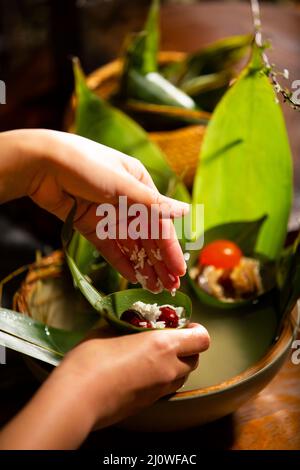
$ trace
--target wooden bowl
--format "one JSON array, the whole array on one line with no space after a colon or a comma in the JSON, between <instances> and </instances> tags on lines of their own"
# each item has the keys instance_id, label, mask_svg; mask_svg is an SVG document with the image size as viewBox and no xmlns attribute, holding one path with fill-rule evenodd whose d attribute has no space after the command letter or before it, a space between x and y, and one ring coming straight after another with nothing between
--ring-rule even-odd
<instances>
[{"instance_id":1,"label":"wooden bowl","mask_svg":"<svg viewBox=\"0 0 300 470\"><path fill-rule=\"evenodd\" d=\"M201 147L205 133L206 125L190 125L174 130L155 132L149 132L149 136L163 151L170 166L177 175L182 178L187 186L191 187L198 163ZM87 83L90 89L103 98L108 101L118 88L123 65L123 61L119 59L97 69L87 77ZM186 54L179 52L160 52L159 57L159 61L161 65L182 60ZM73 97L71 108L67 114L65 123L65 127L71 132L74 128L74 119L75 97Z\"/></svg>"},{"instance_id":2,"label":"wooden bowl","mask_svg":"<svg viewBox=\"0 0 300 470\"><path fill-rule=\"evenodd\" d=\"M208 328L212 341L210 349L201 355L199 367L190 376L185 386L171 397L160 400L150 407L127 419L118 426L135 431L176 431L198 426L221 418L236 411L243 404L254 397L272 380L288 357L299 319L298 309L295 309L290 319L286 323L276 343L271 343L277 323L276 314L270 311L269 317L265 319L260 319L260 311L254 312L247 317L240 317L231 312L228 317L209 318L209 313L194 309L193 320L201 322Z\"/></svg>"},{"instance_id":3,"label":"wooden bowl","mask_svg":"<svg viewBox=\"0 0 300 470\"><path fill-rule=\"evenodd\" d=\"M217 311L202 303L189 291L193 304L193 313L192 320L203 324L209 331L211 338L211 348L201 355L199 367L190 376L184 387L172 396L161 400L149 408L124 421L119 426L134 430L147 431L172 431L197 426L220 418L238 409L242 404L256 395L272 380L288 356L296 328L299 323L298 312L296 308L286 322L276 342L274 342L279 322L275 309L270 306L267 310L263 303L244 309L231 309ZM78 301L71 286L66 286L66 280L58 273L61 254L54 254L56 265L54 272L48 270L49 258L45 259L46 270L42 269L39 275L30 273L27 284L21 287L16 297L15 307L40 320L48 310L51 321L50 325L70 329L73 315L62 315L61 300L69 312L78 311ZM39 380L44 380L49 373L49 367L38 361L26 357L26 362ZM49 295L49 283L53 284Z\"/></svg>"}]
</instances>

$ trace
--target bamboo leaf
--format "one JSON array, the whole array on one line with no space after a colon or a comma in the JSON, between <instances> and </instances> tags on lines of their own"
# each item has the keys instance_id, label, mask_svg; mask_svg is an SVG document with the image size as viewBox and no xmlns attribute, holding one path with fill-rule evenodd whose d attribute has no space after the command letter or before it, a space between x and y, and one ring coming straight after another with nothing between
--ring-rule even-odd
<instances>
[{"instance_id":1,"label":"bamboo leaf","mask_svg":"<svg viewBox=\"0 0 300 470\"><path fill-rule=\"evenodd\" d=\"M61 356L33 344L25 341L12 335L0 331L0 344L5 347L39 360L54 366L57 366L61 360Z\"/></svg>"},{"instance_id":2,"label":"bamboo leaf","mask_svg":"<svg viewBox=\"0 0 300 470\"><path fill-rule=\"evenodd\" d=\"M190 97L167 80L158 72L158 65L157 58L159 46L159 1L153 0L144 29L141 33L132 36L127 48L124 60L124 67L121 82L120 96L125 100L134 99L154 104L181 107L187 109L196 109L196 104Z\"/></svg>"},{"instance_id":3,"label":"bamboo leaf","mask_svg":"<svg viewBox=\"0 0 300 470\"><path fill-rule=\"evenodd\" d=\"M186 59L178 65L180 70L180 73L176 82L181 86L196 77L220 72L224 72L230 70L232 73L232 67L238 63L249 51L250 46L253 41L253 35L240 35L228 37L218 41L195 53L188 55Z\"/></svg>"},{"instance_id":4,"label":"bamboo leaf","mask_svg":"<svg viewBox=\"0 0 300 470\"><path fill-rule=\"evenodd\" d=\"M107 294L119 290L122 279L122 276L110 265L107 262L90 242L78 232L74 231L72 238L69 245L69 252L83 275L87 276L92 280L93 284Z\"/></svg>"},{"instance_id":5,"label":"bamboo leaf","mask_svg":"<svg viewBox=\"0 0 300 470\"><path fill-rule=\"evenodd\" d=\"M267 216L263 216L256 220L245 222L237 222L224 224L220 226L214 227L206 231L204 235L204 246L216 240L221 239L229 240L235 242L246 256L253 256L255 252L256 243L259 236L260 231L267 219Z\"/></svg>"},{"instance_id":6,"label":"bamboo leaf","mask_svg":"<svg viewBox=\"0 0 300 470\"><path fill-rule=\"evenodd\" d=\"M158 67L157 60L160 39L159 22L160 4L159 0L153 0L150 8L143 32L136 36L136 43L132 58L134 68L140 71L142 75L145 75L152 72L156 72Z\"/></svg>"},{"instance_id":7,"label":"bamboo leaf","mask_svg":"<svg viewBox=\"0 0 300 470\"><path fill-rule=\"evenodd\" d=\"M86 334L88 330L76 331L68 331L48 326L29 317L27 315L18 313L4 308L0 308L0 343L10 348L31 356L48 363L53 364L57 364L62 357L66 353L82 340Z\"/></svg>"},{"instance_id":8,"label":"bamboo leaf","mask_svg":"<svg viewBox=\"0 0 300 470\"><path fill-rule=\"evenodd\" d=\"M236 75L235 67L248 52L253 39L253 35L243 35L224 38L192 54L190 54L183 60L166 66L162 68L161 73L175 85L192 97L195 102L201 109L212 112L215 107L227 89L231 79Z\"/></svg>"},{"instance_id":9,"label":"bamboo leaf","mask_svg":"<svg viewBox=\"0 0 300 470\"><path fill-rule=\"evenodd\" d=\"M253 58L237 81L226 94L216 109L208 128L203 144L201 157L194 184L193 204L205 204L205 230L226 223L244 220L248 221L267 215L268 217L260 233L255 250L271 259L278 257L282 249L286 234L292 195L292 175L291 154L283 117L280 107L277 103L274 91L264 72L259 53L255 48ZM238 141L237 145L231 144Z\"/></svg>"},{"instance_id":10,"label":"bamboo leaf","mask_svg":"<svg viewBox=\"0 0 300 470\"><path fill-rule=\"evenodd\" d=\"M182 84L181 88L184 92L193 97L205 92L225 87L227 87L231 77L227 72L222 72L203 75L196 77L190 79Z\"/></svg>"},{"instance_id":11,"label":"bamboo leaf","mask_svg":"<svg viewBox=\"0 0 300 470\"><path fill-rule=\"evenodd\" d=\"M127 71L123 79L123 95L125 95L127 99L133 99L154 104L179 107L187 109L196 109L197 107L193 99L181 90L177 88L168 81L161 75L155 72L148 73L147 75L144 75L139 71L132 68L129 60L128 59Z\"/></svg>"},{"instance_id":12,"label":"bamboo leaf","mask_svg":"<svg viewBox=\"0 0 300 470\"><path fill-rule=\"evenodd\" d=\"M97 258L99 258L99 254L97 254L95 247L85 238L79 232L75 231L70 242L69 249L70 253L81 270L84 274L89 275L91 268L92 264L96 262Z\"/></svg>"},{"instance_id":13,"label":"bamboo leaf","mask_svg":"<svg viewBox=\"0 0 300 470\"><path fill-rule=\"evenodd\" d=\"M113 148L138 159L143 163L150 173L156 185L160 192L165 193L168 187L168 180L175 176L166 162L163 154L157 146L149 140L148 136L145 131L141 128L132 120L120 111L102 100L87 88L84 77L77 60L74 63L74 71L76 82L76 90L78 102L76 114L76 133L82 136ZM190 200L188 192L184 185L180 182L177 187L174 197L187 202Z\"/></svg>"}]
</instances>

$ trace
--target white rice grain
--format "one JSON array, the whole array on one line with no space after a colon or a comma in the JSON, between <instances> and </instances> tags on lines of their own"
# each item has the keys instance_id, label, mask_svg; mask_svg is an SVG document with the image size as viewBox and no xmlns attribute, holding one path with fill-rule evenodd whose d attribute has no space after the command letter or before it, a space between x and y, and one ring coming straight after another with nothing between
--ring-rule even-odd
<instances>
[{"instance_id":1,"label":"white rice grain","mask_svg":"<svg viewBox=\"0 0 300 470\"><path fill-rule=\"evenodd\" d=\"M161 253L159 248L158 247L155 251L155 249L151 249L151 254L152 252L153 257L159 261L162 261L162 258Z\"/></svg>"}]
</instances>

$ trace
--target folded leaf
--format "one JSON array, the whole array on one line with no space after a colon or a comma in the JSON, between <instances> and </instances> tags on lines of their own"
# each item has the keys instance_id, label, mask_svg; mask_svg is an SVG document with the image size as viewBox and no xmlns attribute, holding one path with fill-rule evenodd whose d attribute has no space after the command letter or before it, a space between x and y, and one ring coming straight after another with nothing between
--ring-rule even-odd
<instances>
[{"instance_id":1,"label":"folded leaf","mask_svg":"<svg viewBox=\"0 0 300 470\"><path fill-rule=\"evenodd\" d=\"M242 35L230 37L217 41L195 53L189 54L184 60L164 66L160 72L175 85L193 98L198 107L211 113L227 89L231 80L236 74L235 67L248 52L250 44L253 40L253 35Z\"/></svg>"},{"instance_id":2,"label":"folded leaf","mask_svg":"<svg viewBox=\"0 0 300 470\"><path fill-rule=\"evenodd\" d=\"M88 330L76 331L68 331L48 326L29 317L27 315L18 313L4 308L0 308L0 343L7 347L18 351L48 363L56 365L65 354L83 339Z\"/></svg>"},{"instance_id":3,"label":"folded leaf","mask_svg":"<svg viewBox=\"0 0 300 470\"><path fill-rule=\"evenodd\" d=\"M219 240L230 240L239 246L244 256L255 258L256 257L255 249L258 237L261 230L267 219L264 215L260 219L247 222L237 222L220 225L207 230L204 234L203 243L203 247L214 241ZM268 259L261 259L261 267L260 272L263 280L264 290L264 294L255 299L243 300L232 303L221 301L210 295L203 289L189 276L189 270L198 264L199 255L201 250L196 251L191 251L188 263L188 269L187 276L190 283L198 298L205 304L213 306L222 309L230 309L250 305L264 299L266 293L268 293L276 287L275 263L270 262Z\"/></svg>"},{"instance_id":4,"label":"folded leaf","mask_svg":"<svg viewBox=\"0 0 300 470\"><path fill-rule=\"evenodd\" d=\"M185 93L174 86L161 75L155 72L148 73L147 75L143 75L137 70L131 67L130 61L128 61L127 70L123 79L123 97L126 96L126 99L134 99L154 104L181 107L187 109L196 109L197 107L193 99Z\"/></svg>"},{"instance_id":5,"label":"folded leaf","mask_svg":"<svg viewBox=\"0 0 300 470\"><path fill-rule=\"evenodd\" d=\"M205 75L231 70L233 66L237 64L245 55L249 51L249 47L253 41L253 35L237 35L219 40L195 53L188 55L187 58L178 64L178 73L176 83L181 86L193 78Z\"/></svg>"},{"instance_id":6,"label":"folded leaf","mask_svg":"<svg viewBox=\"0 0 300 470\"><path fill-rule=\"evenodd\" d=\"M218 73L213 73L199 76L191 79L187 81L182 84L181 88L184 92L193 97L197 96L198 94L228 86L231 76L232 75L227 72L222 71Z\"/></svg>"},{"instance_id":7,"label":"folded leaf","mask_svg":"<svg viewBox=\"0 0 300 470\"><path fill-rule=\"evenodd\" d=\"M214 227L206 231L204 235L204 246L216 240L228 240L232 241L237 244L242 251L245 256L253 256L255 253L255 249L258 237L261 230L267 219L267 216L263 216L256 220L245 222L239 222L229 223Z\"/></svg>"},{"instance_id":8,"label":"folded leaf","mask_svg":"<svg viewBox=\"0 0 300 470\"><path fill-rule=\"evenodd\" d=\"M89 275L91 269L91 265L96 262L97 257L97 253L95 247L84 237L78 232L74 232L70 245L69 249L72 256L81 270L85 274Z\"/></svg>"},{"instance_id":9,"label":"folded leaf","mask_svg":"<svg viewBox=\"0 0 300 470\"><path fill-rule=\"evenodd\" d=\"M141 72L142 75L146 75L147 73L156 72L158 68L157 59L159 49L160 37L159 22L160 4L159 0L153 0L149 12L143 32L137 37L136 35L136 46L135 53L132 57L133 63L133 67Z\"/></svg>"},{"instance_id":10,"label":"folded leaf","mask_svg":"<svg viewBox=\"0 0 300 470\"><path fill-rule=\"evenodd\" d=\"M205 212L205 230L228 222L252 220L267 215L268 217L260 233L256 247L256 251L272 259L278 257L282 249L286 234L292 196L292 162L289 144L284 121L280 107L276 100L275 92L264 72L259 50L254 48L253 58L234 85L228 91L216 109L208 128L203 144L201 156L194 184L193 204L204 204Z\"/></svg>"},{"instance_id":11,"label":"folded leaf","mask_svg":"<svg viewBox=\"0 0 300 470\"><path fill-rule=\"evenodd\" d=\"M134 99L154 104L181 107L187 109L196 109L195 103L190 97L180 90L158 73L158 64L157 60L159 45L159 1L154 0L150 9L148 17L144 29L141 33L133 35L129 41L124 59L124 65L121 83L120 95L124 101Z\"/></svg>"},{"instance_id":12,"label":"folded leaf","mask_svg":"<svg viewBox=\"0 0 300 470\"><path fill-rule=\"evenodd\" d=\"M65 256L73 278L75 286L79 289L87 301L92 305L94 309L104 317L111 325L120 330L127 333L132 333L145 330L145 328L136 327L120 319L123 312L132 306L135 301L142 301L146 303L171 304L175 306L182 306L185 310L185 318L188 319L191 317L192 309L192 305L188 296L180 292L176 292L176 296L172 296L170 292L164 291L158 294L154 294L146 290L139 288L119 291L106 296L101 293L93 286L91 282L80 270L76 264L69 251L69 244L72 237L72 231L74 216L76 212L76 201L65 222L62 232L62 241L65 251Z\"/></svg>"}]
</instances>

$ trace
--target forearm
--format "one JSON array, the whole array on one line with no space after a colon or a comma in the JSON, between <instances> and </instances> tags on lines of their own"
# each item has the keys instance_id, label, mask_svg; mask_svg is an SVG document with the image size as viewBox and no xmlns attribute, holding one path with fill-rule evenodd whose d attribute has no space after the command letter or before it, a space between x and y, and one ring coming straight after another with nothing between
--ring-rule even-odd
<instances>
[{"instance_id":1,"label":"forearm","mask_svg":"<svg viewBox=\"0 0 300 470\"><path fill-rule=\"evenodd\" d=\"M88 407L88 402L87 398L84 394L82 385L73 381L69 383L68 378L54 373L42 386L33 398L17 416L4 428L0 434L0 449L11 450L73 449L79 447L94 426L93 415Z\"/></svg>"},{"instance_id":2,"label":"forearm","mask_svg":"<svg viewBox=\"0 0 300 470\"><path fill-rule=\"evenodd\" d=\"M50 161L51 139L51 131L43 130L16 130L0 133L0 203L25 196L30 194L38 183L38 179L42 177L47 166L47 162Z\"/></svg>"}]
</instances>

